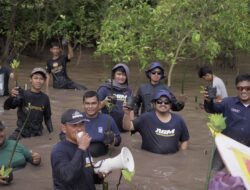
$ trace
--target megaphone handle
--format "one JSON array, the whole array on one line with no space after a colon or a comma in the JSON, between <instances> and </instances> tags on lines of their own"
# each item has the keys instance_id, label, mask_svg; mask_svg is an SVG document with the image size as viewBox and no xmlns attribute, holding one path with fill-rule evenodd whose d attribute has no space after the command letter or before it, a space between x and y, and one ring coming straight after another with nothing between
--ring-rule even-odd
<instances>
[{"instance_id":1,"label":"megaphone handle","mask_svg":"<svg viewBox=\"0 0 250 190\"><path fill-rule=\"evenodd\" d=\"M90 164L92 168L100 168L102 166L103 160L101 160L100 164L98 166L94 166L94 165L92 161L90 153L87 151L88 159L89 157Z\"/></svg>"}]
</instances>

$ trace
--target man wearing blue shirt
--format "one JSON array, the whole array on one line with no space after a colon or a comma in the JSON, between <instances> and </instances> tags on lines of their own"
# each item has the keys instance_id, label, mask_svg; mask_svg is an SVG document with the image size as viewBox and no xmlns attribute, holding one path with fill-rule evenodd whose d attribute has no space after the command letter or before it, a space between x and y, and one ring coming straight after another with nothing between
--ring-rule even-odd
<instances>
[{"instance_id":1,"label":"man wearing blue shirt","mask_svg":"<svg viewBox=\"0 0 250 190\"><path fill-rule=\"evenodd\" d=\"M106 154L110 145L119 146L121 142L121 138L119 130L115 122L112 117L106 114L99 112L100 105L100 101L98 95L95 91L88 91L84 94L83 99L83 103L85 118L85 127L87 132L90 136L91 138L91 142L89 148L89 150L92 156L95 157L101 156Z\"/></svg>"},{"instance_id":2,"label":"man wearing blue shirt","mask_svg":"<svg viewBox=\"0 0 250 190\"><path fill-rule=\"evenodd\" d=\"M243 74L237 76L235 82L236 87L237 91L237 97L228 97L223 99L222 102L216 103L209 98L207 92L205 92L204 97L204 105L206 112L211 113L222 113L226 119L226 123L227 127L222 133L232 138L237 141L250 147L250 74ZM223 165L220 159L215 159L218 157L218 153L216 153L214 161L214 170L221 170L223 167ZM216 160L220 160L220 161L216 162Z\"/></svg>"},{"instance_id":3,"label":"man wearing blue shirt","mask_svg":"<svg viewBox=\"0 0 250 190\"><path fill-rule=\"evenodd\" d=\"M88 151L89 143L90 145L91 138L85 130L84 123L85 119L83 114L78 110L73 109L69 109L63 113L61 119L61 129L65 135L65 140L61 141L54 146L51 155L51 161L53 180L55 190L76 190L80 189L89 190L95 190L95 184L103 183L103 178L105 175L104 173L100 173L96 174L92 166L92 158Z\"/></svg>"}]
</instances>

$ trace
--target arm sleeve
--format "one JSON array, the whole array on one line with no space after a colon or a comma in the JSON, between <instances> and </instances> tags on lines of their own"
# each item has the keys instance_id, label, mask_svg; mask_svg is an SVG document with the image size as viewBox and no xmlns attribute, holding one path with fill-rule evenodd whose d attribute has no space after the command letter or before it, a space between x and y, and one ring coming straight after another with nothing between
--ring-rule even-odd
<instances>
[{"instance_id":1,"label":"arm sleeve","mask_svg":"<svg viewBox=\"0 0 250 190\"><path fill-rule=\"evenodd\" d=\"M140 88L139 88L136 95L135 106L134 110L135 116L138 116L139 115L139 111L141 107L142 101L141 92Z\"/></svg>"},{"instance_id":2,"label":"arm sleeve","mask_svg":"<svg viewBox=\"0 0 250 190\"><path fill-rule=\"evenodd\" d=\"M134 129L134 133L135 132L139 131L141 126L141 122L143 119L142 120L143 116L143 115L139 117L138 116L135 120L131 121L133 122Z\"/></svg>"},{"instance_id":3,"label":"arm sleeve","mask_svg":"<svg viewBox=\"0 0 250 190\"><path fill-rule=\"evenodd\" d=\"M46 109L44 111L44 118L45 124L47 128L47 129L49 132L50 134L53 130L53 127L51 119L51 110L49 98L48 97Z\"/></svg>"},{"instance_id":4,"label":"arm sleeve","mask_svg":"<svg viewBox=\"0 0 250 190\"><path fill-rule=\"evenodd\" d=\"M107 94L107 90L106 87L102 86L103 87L100 87L97 91L98 96L100 100L101 101L102 101L106 98Z\"/></svg>"},{"instance_id":5,"label":"arm sleeve","mask_svg":"<svg viewBox=\"0 0 250 190\"><path fill-rule=\"evenodd\" d=\"M19 143L18 145L19 147L22 151L23 156L24 156L26 161L32 164L32 155L29 149L26 148L26 147Z\"/></svg>"},{"instance_id":6,"label":"arm sleeve","mask_svg":"<svg viewBox=\"0 0 250 190\"><path fill-rule=\"evenodd\" d=\"M206 112L209 113L222 113L224 109L225 103L223 98L222 102L216 103L213 102L215 101L208 101L204 100L204 107Z\"/></svg>"},{"instance_id":7,"label":"arm sleeve","mask_svg":"<svg viewBox=\"0 0 250 190\"><path fill-rule=\"evenodd\" d=\"M47 74L48 72L50 75L51 71L50 61L48 59L46 67Z\"/></svg>"},{"instance_id":8,"label":"arm sleeve","mask_svg":"<svg viewBox=\"0 0 250 190\"><path fill-rule=\"evenodd\" d=\"M67 184L71 184L78 176L80 176L82 170L84 170L85 160L84 158L87 156L86 152L80 149L78 149L75 153L72 159L70 161L69 157L65 156L64 152L62 151L53 152L51 156L51 161L54 171L61 181L62 181Z\"/></svg>"},{"instance_id":9,"label":"arm sleeve","mask_svg":"<svg viewBox=\"0 0 250 190\"><path fill-rule=\"evenodd\" d=\"M174 111L180 111L184 108L185 104L186 103L177 100L175 96L171 91L169 88L168 90L171 96L172 107L170 108Z\"/></svg>"},{"instance_id":10,"label":"arm sleeve","mask_svg":"<svg viewBox=\"0 0 250 190\"><path fill-rule=\"evenodd\" d=\"M22 104L22 98L12 97L11 96L7 98L4 103L4 108L5 110L14 109Z\"/></svg>"}]
</instances>

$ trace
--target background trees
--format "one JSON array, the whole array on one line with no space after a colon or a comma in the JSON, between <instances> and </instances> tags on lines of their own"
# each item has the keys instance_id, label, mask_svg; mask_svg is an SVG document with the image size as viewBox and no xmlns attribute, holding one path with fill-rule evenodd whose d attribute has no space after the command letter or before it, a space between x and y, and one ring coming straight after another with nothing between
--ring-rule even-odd
<instances>
[{"instance_id":1,"label":"background trees","mask_svg":"<svg viewBox=\"0 0 250 190\"><path fill-rule=\"evenodd\" d=\"M159 1L155 8L143 0L126 1L122 3L114 0L109 8L101 29L100 42L97 51L103 53L110 55L114 61L123 61L127 62L136 57L143 69L150 61L157 60L162 61L169 64L168 85L171 86L171 75L175 65L185 59L196 58L211 62L221 53L227 56L231 56L232 52L236 50L242 50L249 51L250 46L249 23L249 0L244 0L238 1L234 0L228 1L218 0L214 1L204 0L165 0Z\"/></svg>"},{"instance_id":2,"label":"background trees","mask_svg":"<svg viewBox=\"0 0 250 190\"><path fill-rule=\"evenodd\" d=\"M34 54L38 54L43 51L46 45L52 40L56 39L60 41L64 38L70 39L76 47L97 47L97 54L105 54L110 56L115 63L121 61L128 62L135 60L143 69L151 61L161 61L167 64L169 68L168 81L168 85L171 85L171 76L174 66L186 59L200 59L208 62L212 62L219 55L230 57L234 51L249 51L250 47L250 32L249 0L232 0L228 1L220 0L144 0L105 0L101 1L95 0L2 0L0 3L0 49L2 58L14 57L21 53L26 49L30 47Z\"/></svg>"}]
</instances>

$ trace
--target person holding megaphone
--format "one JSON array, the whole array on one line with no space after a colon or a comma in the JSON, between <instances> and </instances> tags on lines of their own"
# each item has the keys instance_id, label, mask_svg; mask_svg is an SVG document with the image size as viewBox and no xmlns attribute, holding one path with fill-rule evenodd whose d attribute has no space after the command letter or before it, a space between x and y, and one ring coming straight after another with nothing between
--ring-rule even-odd
<instances>
[{"instance_id":1,"label":"person holding megaphone","mask_svg":"<svg viewBox=\"0 0 250 190\"><path fill-rule=\"evenodd\" d=\"M56 144L53 148L51 155L51 160L52 170L54 189L59 190L74 190L78 189L91 190L95 190L95 184L101 184L108 173L101 172L95 173L92 164L92 158L88 150L91 141L91 137L85 131L84 123L85 121L84 115L78 110L73 109L69 109L63 113L61 119L61 129L64 134L66 139Z\"/></svg>"}]
</instances>

